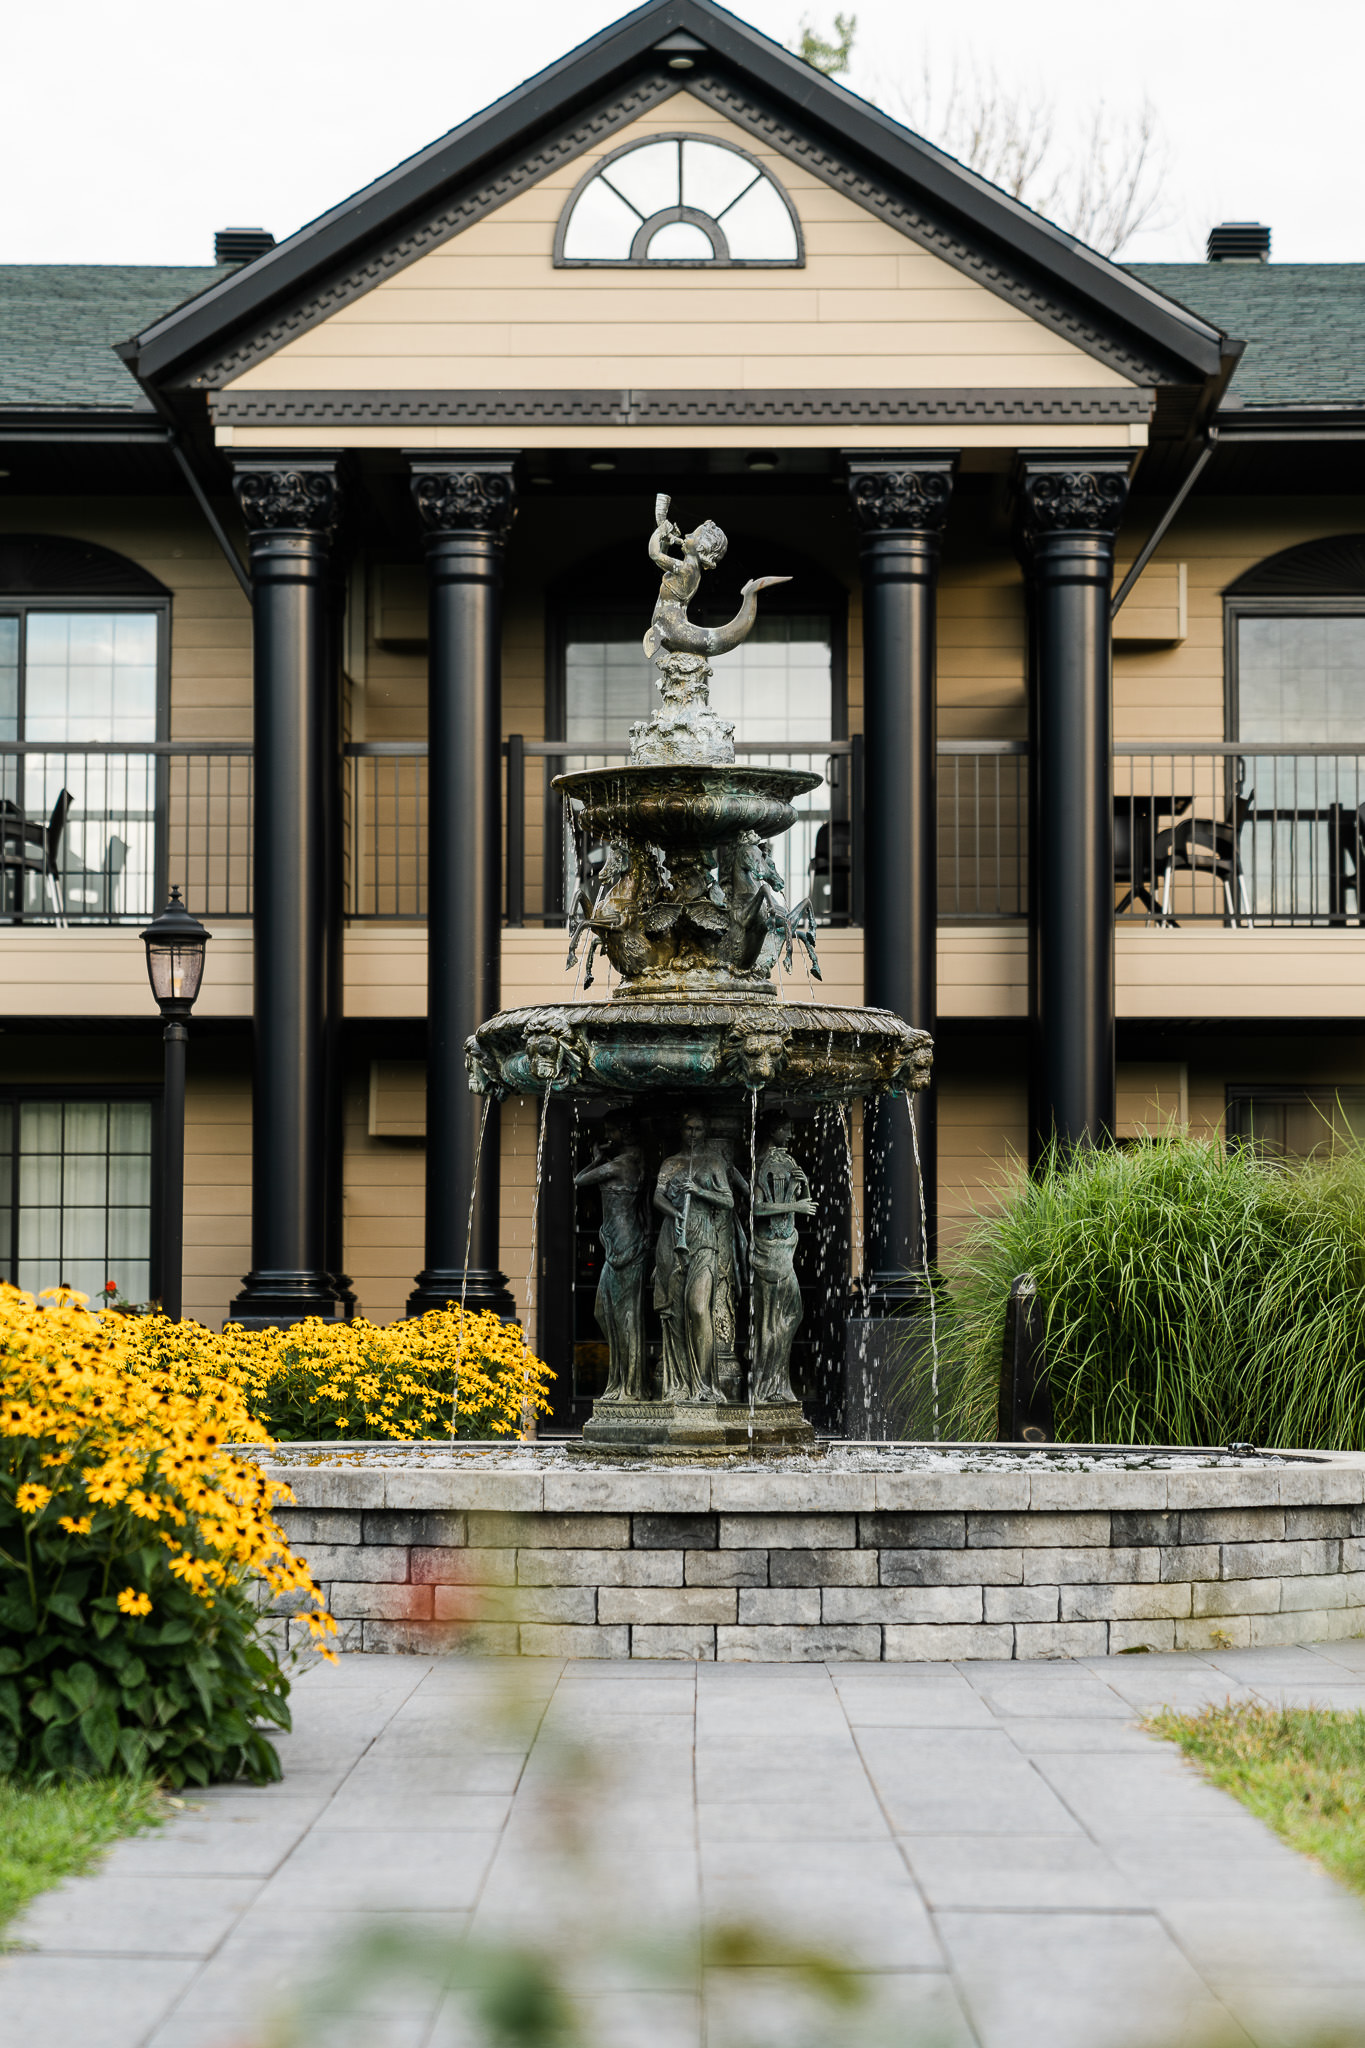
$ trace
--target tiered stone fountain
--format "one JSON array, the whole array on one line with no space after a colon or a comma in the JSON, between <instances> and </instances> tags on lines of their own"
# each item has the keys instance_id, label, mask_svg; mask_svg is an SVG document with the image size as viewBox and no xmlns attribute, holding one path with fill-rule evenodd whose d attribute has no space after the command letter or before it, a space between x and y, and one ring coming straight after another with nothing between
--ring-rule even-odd
<instances>
[{"instance_id":1,"label":"tiered stone fountain","mask_svg":"<svg viewBox=\"0 0 1365 2048\"><path fill-rule=\"evenodd\" d=\"M589 1457L698 1462L811 1450L815 1436L790 1385L790 1352L803 1312L794 1266L800 1221L817 1213L811 1187L789 1148L792 1112L927 1085L933 1048L929 1036L888 1011L781 1002L771 974L800 947L819 978L812 909L786 904L770 841L795 823L794 799L820 784L812 772L736 763L733 728L709 707L710 658L735 649L752 629L764 577L743 586L741 611L725 627L703 628L687 617L703 573L723 559L727 539L710 520L683 536L660 496L649 550L663 581L645 644L664 701L650 720L632 727L629 765L565 774L554 783L571 806L582 860L571 921L570 968L583 948L585 987L600 950L620 977L607 1002L571 1002L502 1012L481 1025L466 1047L471 1087L480 1092L565 1096L607 1107L606 1141L577 1179L600 1190L604 1257L596 1310L609 1350L609 1375L578 1447ZM655 1360L646 1341L645 1288L650 1288L663 1339Z\"/></svg>"}]
</instances>

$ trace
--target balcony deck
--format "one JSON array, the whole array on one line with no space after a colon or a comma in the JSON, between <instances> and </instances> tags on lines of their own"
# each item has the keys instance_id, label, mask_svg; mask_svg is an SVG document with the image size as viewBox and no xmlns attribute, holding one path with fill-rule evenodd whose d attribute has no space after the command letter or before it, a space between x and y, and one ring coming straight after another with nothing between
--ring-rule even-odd
<instances>
[{"instance_id":1,"label":"balcony deck","mask_svg":"<svg viewBox=\"0 0 1365 2048\"><path fill-rule=\"evenodd\" d=\"M1365 756L1337 749L1175 744L1115 749L1116 996L1120 1018L1346 1018L1360 1014L1365 986L1365 906L1360 889ZM142 1016L148 1008L141 952L133 935L177 879L216 934L199 1015L243 1018L251 1013L251 751L235 742L70 748L0 746L0 960L8 1017ZM942 742L939 767L940 1013L945 1018L1020 1020L1027 1014L1027 754L1024 742ZM408 741L346 750L346 1014L379 1020L425 1013L425 747ZM589 757L580 746L513 739L505 743L508 846L502 989L509 1005L565 994L563 908L582 850L548 786L554 774ZM785 844L789 898L814 897L826 1001L862 1001L861 879L853 820L861 814L861 742L857 739L742 749L745 758L812 766L826 777ZM51 803L71 792L60 841L44 874ZM790 992L805 994L805 976L794 974Z\"/></svg>"}]
</instances>

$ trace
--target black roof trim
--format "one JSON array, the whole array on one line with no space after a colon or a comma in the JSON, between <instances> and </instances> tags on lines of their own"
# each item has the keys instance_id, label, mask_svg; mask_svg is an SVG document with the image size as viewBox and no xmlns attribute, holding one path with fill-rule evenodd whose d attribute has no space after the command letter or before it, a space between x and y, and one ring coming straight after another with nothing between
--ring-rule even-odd
<instances>
[{"instance_id":1,"label":"black roof trim","mask_svg":"<svg viewBox=\"0 0 1365 2048\"><path fill-rule=\"evenodd\" d=\"M126 443L147 446L168 443L168 429L149 406L114 408L0 405L0 445L17 443L92 444Z\"/></svg>"},{"instance_id":2,"label":"black roof trim","mask_svg":"<svg viewBox=\"0 0 1365 2048\"><path fill-rule=\"evenodd\" d=\"M1365 402L1239 405L1225 400L1217 421L1221 439L1229 442L1338 440L1365 432Z\"/></svg>"},{"instance_id":3,"label":"black roof trim","mask_svg":"<svg viewBox=\"0 0 1365 2048\"><path fill-rule=\"evenodd\" d=\"M813 132L861 176L905 187L954 231L1032 289L1061 289L1138 353L1161 358L1168 381L1200 382L1218 375L1229 355L1222 332L1067 235L709 0L649 0L455 130L119 349L141 380L176 381L176 372L271 318L285 300L318 288L366 249L396 235L456 189L491 174L534 146L547 127L567 121L650 72L661 94L725 74L766 94L781 117ZM679 31L696 35L711 54L681 78L653 54L662 39Z\"/></svg>"},{"instance_id":4,"label":"black roof trim","mask_svg":"<svg viewBox=\"0 0 1365 2048\"><path fill-rule=\"evenodd\" d=\"M882 423L907 426L917 423L1073 421L1146 424L1154 410L1150 390L1132 387L1083 389L1057 387L1031 390L803 388L725 390L503 389L248 390L217 393L210 402L216 424L299 427L416 424L457 426L569 424L612 427L686 423Z\"/></svg>"}]
</instances>

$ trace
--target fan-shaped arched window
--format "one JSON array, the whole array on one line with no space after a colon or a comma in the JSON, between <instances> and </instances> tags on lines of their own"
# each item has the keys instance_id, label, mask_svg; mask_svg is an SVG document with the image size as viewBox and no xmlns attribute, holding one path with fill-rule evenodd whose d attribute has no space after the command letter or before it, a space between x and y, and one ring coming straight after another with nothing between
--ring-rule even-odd
<instances>
[{"instance_id":1,"label":"fan-shaped arched window","mask_svg":"<svg viewBox=\"0 0 1365 2048\"><path fill-rule=\"evenodd\" d=\"M598 162L574 190L558 225L554 255L556 265L795 266L803 261L799 223L787 195L754 157L731 145L696 136L673 134L631 144Z\"/></svg>"}]
</instances>

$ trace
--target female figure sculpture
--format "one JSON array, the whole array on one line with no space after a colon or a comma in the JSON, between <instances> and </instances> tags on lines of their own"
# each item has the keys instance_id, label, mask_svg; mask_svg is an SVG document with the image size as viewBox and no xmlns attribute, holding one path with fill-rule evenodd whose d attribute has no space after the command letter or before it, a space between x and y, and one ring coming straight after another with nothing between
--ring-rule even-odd
<instances>
[{"instance_id":1,"label":"female figure sculpture","mask_svg":"<svg viewBox=\"0 0 1365 2048\"><path fill-rule=\"evenodd\" d=\"M602 1401L637 1401L644 1398L643 1278L648 1248L647 1226L641 1197L644 1179L643 1152L627 1121L610 1117L605 1125L606 1143L597 1147L590 1163L575 1176L576 1187L599 1187L601 1203L600 1241L604 1257L595 1300L595 1318L607 1341L609 1360L608 1380Z\"/></svg>"},{"instance_id":2,"label":"female figure sculpture","mask_svg":"<svg viewBox=\"0 0 1365 2048\"><path fill-rule=\"evenodd\" d=\"M791 1120L780 1114L767 1121L763 1149L757 1161L754 1195L754 1241L750 1252L755 1311L755 1355L751 1363L755 1402L771 1404L792 1403L797 1399L790 1385L790 1361L793 1342L803 1316L800 1290L793 1267L798 1243L796 1216L817 1214L804 1171L786 1148L793 1134Z\"/></svg>"},{"instance_id":3,"label":"female figure sculpture","mask_svg":"<svg viewBox=\"0 0 1365 2048\"><path fill-rule=\"evenodd\" d=\"M653 1299L661 1315L663 1330L662 1398L666 1401L720 1403L724 1397L717 1380L716 1312L734 1283L732 1172L720 1143L711 1137L705 1117L688 1111L681 1126L684 1149L663 1162L655 1185L654 1206L664 1217L657 1242Z\"/></svg>"}]
</instances>

